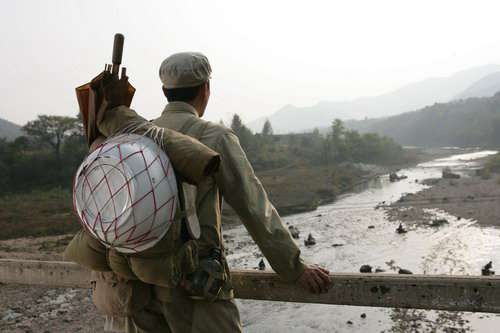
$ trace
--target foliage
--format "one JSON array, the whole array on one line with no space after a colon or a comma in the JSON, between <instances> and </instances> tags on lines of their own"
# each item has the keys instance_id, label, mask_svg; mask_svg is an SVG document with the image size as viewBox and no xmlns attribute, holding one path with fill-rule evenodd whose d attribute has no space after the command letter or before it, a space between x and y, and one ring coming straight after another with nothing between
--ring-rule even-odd
<instances>
[{"instance_id":1,"label":"foliage","mask_svg":"<svg viewBox=\"0 0 500 333\"><path fill-rule=\"evenodd\" d=\"M484 168L489 170L490 172L499 173L500 171L500 153L498 153L488 159L488 160L485 164Z\"/></svg>"},{"instance_id":2,"label":"foliage","mask_svg":"<svg viewBox=\"0 0 500 333\"><path fill-rule=\"evenodd\" d=\"M253 134L249 128L244 125L239 115L235 114L232 119L231 124L231 128L238 137L240 141L240 143L243 148L247 153L251 153L255 152L256 146L255 147L256 142L253 139Z\"/></svg>"},{"instance_id":3,"label":"foliage","mask_svg":"<svg viewBox=\"0 0 500 333\"><path fill-rule=\"evenodd\" d=\"M263 127L262 131L262 135L266 136L273 135L273 130L270 121L267 119L264 124Z\"/></svg>"},{"instance_id":4,"label":"foliage","mask_svg":"<svg viewBox=\"0 0 500 333\"><path fill-rule=\"evenodd\" d=\"M361 135L356 131L347 129L342 121L337 118L333 123L330 131L325 137L317 129L311 133L279 135L272 135L272 125L264 126L262 134L253 134L242 122L240 116L236 115L232 119L231 127L238 137L255 169L261 170L280 167L299 162L305 162L311 165L336 165L343 162L348 162L382 164L391 164L403 162L405 155L404 150L390 138L384 137L371 133Z\"/></svg>"},{"instance_id":5,"label":"foliage","mask_svg":"<svg viewBox=\"0 0 500 333\"><path fill-rule=\"evenodd\" d=\"M254 134L243 123L239 115L234 115L230 126L238 137L242 146L255 169L259 171L280 168L298 164L306 166L323 166L334 169L344 162L385 164L402 162L405 157L402 148L390 139L373 134L361 134L352 130L348 130L340 120L334 120L329 134L323 135L317 130L311 133L280 135L273 135L270 123L263 129L263 133ZM28 136L17 137L12 143L0 138L0 195L30 191L36 189L42 190L57 187L70 189L74 173L86 154L87 148L81 130L81 122L78 118L51 116L39 116L36 120L29 122L25 127ZM341 188L348 184L343 180L335 180L331 185Z\"/></svg>"},{"instance_id":6,"label":"foliage","mask_svg":"<svg viewBox=\"0 0 500 333\"><path fill-rule=\"evenodd\" d=\"M364 132L378 133L392 138L400 144L405 145L435 147L439 146L480 147L497 147L500 143L500 92L494 96L482 98L473 98L445 103L437 103L419 110L387 118L373 119L347 122L349 127Z\"/></svg>"},{"instance_id":7,"label":"foliage","mask_svg":"<svg viewBox=\"0 0 500 333\"><path fill-rule=\"evenodd\" d=\"M56 159L60 160L60 152L61 146L65 138L74 135L82 135L82 126L80 120L76 118L60 116L40 115L39 114L38 119L28 122L23 128L27 135L37 140L38 143L45 144L53 149L55 154Z\"/></svg>"},{"instance_id":8,"label":"foliage","mask_svg":"<svg viewBox=\"0 0 500 333\"><path fill-rule=\"evenodd\" d=\"M77 118L49 116L39 116L37 120L29 122L24 128L28 135L19 137L12 142L0 140L0 196L8 193L29 191L33 189L49 189L55 187L69 188L72 182L72 178L76 169L83 159L87 150L84 138L80 133L81 125Z\"/></svg>"},{"instance_id":9,"label":"foliage","mask_svg":"<svg viewBox=\"0 0 500 333\"><path fill-rule=\"evenodd\" d=\"M477 170L477 174L483 179L487 179L491 178L492 173L496 173L496 174L500 173L500 153L498 153L493 156L489 157L485 164L484 165L482 169Z\"/></svg>"}]
</instances>

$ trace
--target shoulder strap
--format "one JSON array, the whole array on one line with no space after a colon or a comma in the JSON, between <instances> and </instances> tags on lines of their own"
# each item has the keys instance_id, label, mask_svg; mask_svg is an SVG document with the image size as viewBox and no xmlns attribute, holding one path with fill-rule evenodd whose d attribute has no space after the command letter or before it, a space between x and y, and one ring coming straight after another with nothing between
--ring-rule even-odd
<instances>
[{"instance_id":1,"label":"shoulder strap","mask_svg":"<svg viewBox=\"0 0 500 333\"><path fill-rule=\"evenodd\" d=\"M200 231L199 221L196 212L195 202L197 194L197 188L182 182L182 180L178 178L177 180L180 205L182 212L182 234L185 242L190 239L197 240L200 236ZM188 134L187 132L195 125L198 120L198 117L189 117L178 131L184 134L189 135L197 140L200 139L209 123L204 121L195 132Z\"/></svg>"}]
</instances>

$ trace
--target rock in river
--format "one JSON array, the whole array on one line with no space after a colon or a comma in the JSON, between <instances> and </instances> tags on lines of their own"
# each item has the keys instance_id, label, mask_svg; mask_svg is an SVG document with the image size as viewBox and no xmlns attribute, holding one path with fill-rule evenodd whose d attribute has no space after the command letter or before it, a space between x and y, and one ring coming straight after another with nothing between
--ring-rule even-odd
<instances>
[{"instance_id":1,"label":"rock in river","mask_svg":"<svg viewBox=\"0 0 500 333\"><path fill-rule=\"evenodd\" d=\"M453 173L449 167L442 169L442 178L447 179L459 179L460 177L460 175Z\"/></svg>"},{"instance_id":2,"label":"rock in river","mask_svg":"<svg viewBox=\"0 0 500 333\"><path fill-rule=\"evenodd\" d=\"M408 177L404 175L401 175L401 176L396 173L391 173L389 176L390 183L391 182L395 182L400 180L407 179Z\"/></svg>"},{"instance_id":3,"label":"rock in river","mask_svg":"<svg viewBox=\"0 0 500 333\"><path fill-rule=\"evenodd\" d=\"M433 227L439 227L441 226L449 223L448 220L443 218L444 219L435 219L431 221L430 226Z\"/></svg>"},{"instance_id":4,"label":"rock in river","mask_svg":"<svg viewBox=\"0 0 500 333\"><path fill-rule=\"evenodd\" d=\"M312 246L316 244L316 240L315 239L312 235L311 232L308 236L308 238L304 240L304 244L307 246Z\"/></svg>"},{"instance_id":5,"label":"rock in river","mask_svg":"<svg viewBox=\"0 0 500 333\"><path fill-rule=\"evenodd\" d=\"M398 272L398 274L414 274L409 270L400 268Z\"/></svg>"},{"instance_id":6,"label":"rock in river","mask_svg":"<svg viewBox=\"0 0 500 333\"><path fill-rule=\"evenodd\" d=\"M407 230L405 229L401 223L400 223L399 227L396 230L396 231L398 234L402 234L407 233Z\"/></svg>"},{"instance_id":7,"label":"rock in river","mask_svg":"<svg viewBox=\"0 0 500 333\"><path fill-rule=\"evenodd\" d=\"M372 273L372 266L368 265L362 265L360 268L360 273Z\"/></svg>"},{"instance_id":8,"label":"rock in river","mask_svg":"<svg viewBox=\"0 0 500 333\"><path fill-rule=\"evenodd\" d=\"M496 273L490 269L492 269L492 261L491 261L483 267L481 271L481 272L483 276L488 276L493 275Z\"/></svg>"}]
</instances>

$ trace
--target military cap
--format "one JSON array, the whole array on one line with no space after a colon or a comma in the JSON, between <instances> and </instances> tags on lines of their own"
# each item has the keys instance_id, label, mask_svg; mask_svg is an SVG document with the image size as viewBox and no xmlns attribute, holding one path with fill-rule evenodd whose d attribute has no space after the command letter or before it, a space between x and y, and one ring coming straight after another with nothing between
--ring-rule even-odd
<instances>
[{"instance_id":1,"label":"military cap","mask_svg":"<svg viewBox=\"0 0 500 333\"><path fill-rule=\"evenodd\" d=\"M211 67L206 56L197 52L180 52L172 55L165 59L160 66L159 75L164 87L168 89L194 87L202 84L210 79L211 71Z\"/></svg>"}]
</instances>

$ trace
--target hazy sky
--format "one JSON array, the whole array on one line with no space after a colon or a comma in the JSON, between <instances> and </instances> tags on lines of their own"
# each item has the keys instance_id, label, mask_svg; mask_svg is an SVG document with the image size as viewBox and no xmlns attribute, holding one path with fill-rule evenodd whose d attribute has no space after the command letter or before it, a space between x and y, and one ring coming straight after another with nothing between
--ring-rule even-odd
<instances>
[{"instance_id":1,"label":"hazy sky","mask_svg":"<svg viewBox=\"0 0 500 333\"><path fill-rule=\"evenodd\" d=\"M498 28L499 1L407 1L403 0L393 1L313 1L237 1L191 1L187 0L139 1L42 1L2 0L0 15L1 38L0 49L2 79L0 83L0 117L22 124L40 114L75 115L78 109L73 89L96 75L110 59L114 32L125 34L124 63L137 92L132 106L147 118L157 117L166 102L161 92L158 71L159 64L169 54L181 51L201 51L207 55L213 67L212 96L207 112L209 120L229 119L233 113L240 113L246 121L274 112L285 104L310 105L322 100L339 100L387 92L411 82L434 76L444 76L466 68L489 63L500 63L500 36Z\"/></svg>"}]
</instances>

